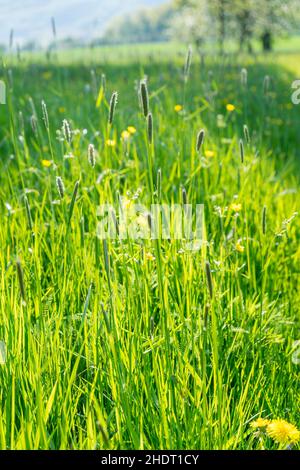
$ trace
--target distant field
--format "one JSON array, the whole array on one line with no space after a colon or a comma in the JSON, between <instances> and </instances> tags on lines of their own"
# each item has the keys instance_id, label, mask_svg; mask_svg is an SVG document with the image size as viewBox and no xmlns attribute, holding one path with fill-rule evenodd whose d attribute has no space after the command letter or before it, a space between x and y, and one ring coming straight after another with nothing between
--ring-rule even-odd
<instances>
[{"instance_id":1,"label":"distant field","mask_svg":"<svg viewBox=\"0 0 300 470\"><path fill-rule=\"evenodd\" d=\"M173 58L184 58L186 51L186 45L182 43L170 42L152 43L113 45L89 47L60 50L55 53L57 62L65 64L79 63L87 65L93 63L113 63L120 64L124 63L150 60L161 61L167 61ZM293 37L276 39L274 43L274 51L268 55L272 57L274 53L282 53L287 54L296 53L300 53L300 35ZM41 61L48 60L45 52L23 52L22 55L26 60L33 61ZM227 53L236 55L237 51L236 43L227 40L225 48ZM216 51L215 44L207 45L203 46L202 51L204 55L215 55ZM256 55L265 57L261 52L261 44L257 41L253 41L253 50ZM14 53L13 61L15 64L17 60Z\"/></svg>"},{"instance_id":2,"label":"distant field","mask_svg":"<svg viewBox=\"0 0 300 470\"><path fill-rule=\"evenodd\" d=\"M59 52L47 60L44 54L24 54L21 59L8 57L0 75L7 83L7 105L0 105L0 342L0 449L285 449L288 445L299 450L299 420L300 232L299 213L300 108L291 103L291 84L300 73L300 38L278 42L275 53L253 57L230 54L224 59L210 53L202 62L195 51L189 74L183 79L186 46L173 44L107 47ZM97 237L98 205L107 203L116 206L122 195L128 208L138 201L148 207L153 203L204 205L204 225L201 239L185 239L101 240ZM146 75L153 129L142 114L138 94L141 81ZM108 123L111 95L117 90L118 100L112 122ZM152 223L148 213L141 212L139 222L146 231ZM205 141L199 145L199 130L205 130Z\"/></svg>"}]
</instances>

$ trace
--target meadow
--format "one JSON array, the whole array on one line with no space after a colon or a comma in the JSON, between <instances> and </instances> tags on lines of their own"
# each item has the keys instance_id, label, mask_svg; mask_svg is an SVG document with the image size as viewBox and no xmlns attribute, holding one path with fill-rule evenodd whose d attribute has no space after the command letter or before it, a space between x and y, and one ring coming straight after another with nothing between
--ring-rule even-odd
<instances>
[{"instance_id":1,"label":"meadow","mask_svg":"<svg viewBox=\"0 0 300 470\"><path fill-rule=\"evenodd\" d=\"M222 58L214 56L200 57L194 50L189 73L184 74L186 49L156 47L115 53L111 49L53 53L51 57L39 56L4 57L0 76L7 84L7 105L0 105L0 284L0 337L1 345L0 384L0 449L284 449L288 446L298 449L299 434L285 440L253 423L259 419L284 420L299 429L299 286L300 237L299 209L300 109L291 102L291 83L297 78L297 52L251 57L232 54ZM198 250L186 250L186 240L100 240L96 233L98 204L116 204L119 196L148 205L152 202L204 204L204 238ZM153 123L153 143L149 142L149 130L138 99L140 83L146 77ZM119 94L112 122L108 123L111 96L115 90ZM197 148L199 130L205 130L204 142Z\"/></svg>"}]
</instances>

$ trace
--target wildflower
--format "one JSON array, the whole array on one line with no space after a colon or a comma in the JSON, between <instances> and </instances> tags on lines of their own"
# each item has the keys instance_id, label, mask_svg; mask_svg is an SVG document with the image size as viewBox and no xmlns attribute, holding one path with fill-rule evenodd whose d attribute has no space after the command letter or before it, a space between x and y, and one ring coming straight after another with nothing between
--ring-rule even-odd
<instances>
[{"instance_id":1,"label":"wildflower","mask_svg":"<svg viewBox=\"0 0 300 470\"><path fill-rule=\"evenodd\" d=\"M50 71L46 71L42 74L42 78L45 80L50 80L52 76L52 73Z\"/></svg>"},{"instance_id":2,"label":"wildflower","mask_svg":"<svg viewBox=\"0 0 300 470\"><path fill-rule=\"evenodd\" d=\"M149 252L145 254L145 256L146 260L150 261L154 261L155 260L155 256L151 253Z\"/></svg>"},{"instance_id":3,"label":"wildflower","mask_svg":"<svg viewBox=\"0 0 300 470\"><path fill-rule=\"evenodd\" d=\"M106 141L106 145L110 147L114 147L116 143L115 140L111 139L107 139Z\"/></svg>"},{"instance_id":4,"label":"wildflower","mask_svg":"<svg viewBox=\"0 0 300 470\"><path fill-rule=\"evenodd\" d=\"M129 139L131 134L130 133L128 130L123 130L121 134L122 141L123 140L127 140Z\"/></svg>"},{"instance_id":5,"label":"wildflower","mask_svg":"<svg viewBox=\"0 0 300 470\"><path fill-rule=\"evenodd\" d=\"M238 212L242 209L242 205L239 203L233 203L230 205L230 209L234 212Z\"/></svg>"},{"instance_id":6,"label":"wildflower","mask_svg":"<svg viewBox=\"0 0 300 470\"><path fill-rule=\"evenodd\" d=\"M229 103L226 105L226 109L228 112L232 112L236 109L234 105Z\"/></svg>"},{"instance_id":7,"label":"wildflower","mask_svg":"<svg viewBox=\"0 0 300 470\"><path fill-rule=\"evenodd\" d=\"M43 159L42 162L41 161L43 167L48 168L52 165L52 161L50 160Z\"/></svg>"},{"instance_id":8,"label":"wildflower","mask_svg":"<svg viewBox=\"0 0 300 470\"><path fill-rule=\"evenodd\" d=\"M135 132L136 134L136 128L133 126L128 126L127 129L128 132L133 135Z\"/></svg>"},{"instance_id":9,"label":"wildflower","mask_svg":"<svg viewBox=\"0 0 300 470\"><path fill-rule=\"evenodd\" d=\"M284 420L280 419L276 419L271 422L267 427L267 434L273 439L277 442L281 444L295 443L300 440L300 431L292 424Z\"/></svg>"},{"instance_id":10,"label":"wildflower","mask_svg":"<svg viewBox=\"0 0 300 470\"><path fill-rule=\"evenodd\" d=\"M206 156L204 157L211 158L215 156L215 152L212 150L205 150L204 155Z\"/></svg>"},{"instance_id":11,"label":"wildflower","mask_svg":"<svg viewBox=\"0 0 300 470\"><path fill-rule=\"evenodd\" d=\"M62 106L58 108L58 112L62 114L66 112L66 108Z\"/></svg>"},{"instance_id":12,"label":"wildflower","mask_svg":"<svg viewBox=\"0 0 300 470\"><path fill-rule=\"evenodd\" d=\"M251 422L250 427L254 429L265 429L271 422L270 420L262 418L258 418L258 419Z\"/></svg>"},{"instance_id":13,"label":"wildflower","mask_svg":"<svg viewBox=\"0 0 300 470\"><path fill-rule=\"evenodd\" d=\"M174 107L175 112L180 113L178 112L182 111L183 107L182 105L178 104L177 103Z\"/></svg>"},{"instance_id":14,"label":"wildflower","mask_svg":"<svg viewBox=\"0 0 300 470\"><path fill-rule=\"evenodd\" d=\"M236 251L241 252L239 253L243 253L245 249L246 248L242 245L241 245L239 241L238 241L235 246Z\"/></svg>"}]
</instances>

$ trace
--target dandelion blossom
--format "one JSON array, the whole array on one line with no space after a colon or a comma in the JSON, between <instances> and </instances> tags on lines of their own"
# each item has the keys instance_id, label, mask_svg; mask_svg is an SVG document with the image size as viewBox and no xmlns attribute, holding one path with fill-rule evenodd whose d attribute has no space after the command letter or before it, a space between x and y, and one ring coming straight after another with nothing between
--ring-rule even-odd
<instances>
[{"instance_id":1,"label":"dandelion blossom","mask_svg":"<svg viewBox=\"0 0 300 470\"><path fill-rule=\"evenodd\" d=\"M48 168L52 165L52 161L50 160L48 160L44 159L43 161L42 159L42 163L41 161L43 167Z\"/></svg>"},{"instance_id":2,"label":"dandelion blossom","mask_svg":"<svg viewBox=\"0 0 300 470\"><path fill-rule=\"evenodd\" d=\"M136 128L133 126L129 126L128 125L127 130L130 134L132 134L136 133Z\"/></svg>"},{"instance_id":3,"label":"dandelion blossom","mask_svg":"<svg viewBox=\"0 0 300 470\"><path fill-rule=\"evenodd\" d=\"M215 156L215 152L212 150L205 150L204 155L206 156L204 157L211 158Z\"/></svg>"},{"instance_id":4,"label":"dandelion blossom","mask_svg":"<svg viewBox=\"0 0 300 470\"><path fill-rule=\"evenodd\" d=\"M266 419L260 417L260 418L251 422L250 427L253 429L263 429L267 427L271 422L270 420Z\"/></svg>"},{"instance_id":5,"label":"dandelion blossom","mask_svg":"<svg viewBox=\"0 0 300 470\"><path fill-rule=\"evenodd\" d=\"M130 133L128 130L123 130L121 134L121 136L122 140L126 140L125 141L129 139L131 134Z\"/></svg>"},{"instance_id":6,"label":"dandelion blossom","mask_svg":"<svg viewBox=\"0 0 300 470\"><path fill-rule=\"evenodd\" d=\"M242 209L242 205L239 203L232 203L230 207L230 209L234 212L238 212Z\"/></svg>"},{"instance_id":7,"label":"dandelion blossom","mask_svg":"<svg viewBox=\"0 0 300 470\"><path fill-rule=\"evenodd\" d=\"M234 105L229 103L226 105L226 109L228 112L232 112L236 109Z\"/></svg>"},{"instance_id":8,"label":"dandelion blossom","mask_svg":"<svg viewBox=\"0 0 300 470\"><path fill-rule=\"evenodd\" d=\"M175 112L179 113L179 112L183 110L183 106L179 104L176 104L174 107Z\"/></svg>"},{"instance_id":9,"label":"dandelion blossom","mask_svg":"<svg viewBox=\"0 0 300 470\"><path fill-rule=\"evenodd\" d=\"M111 139L107 139L106 141L106 145L109 147L114 147L116 143L115 140Z\"/></svg>"},{"instance_id":10,"label":"dandelion blossom","mask_svg":"<svg viewBox=\"0 0 300 470\"><path fill-rule=\"evenodd\" d=\"M300 439L300 431L292 424L284 420L280 419L276 419L271 422L267 427L267 434L278 443L282 444L297 443Z\"/></svg>"},{"instance_id":11,"label":"dandelion blossom","mask_svg":"<svg viewBox=\"0 0 300 470\"><path fill-rule=\"evenodd\" d=\"M245 249L246 248L242 245L241 244L240 242L237 242L235 246L236 251L241 252L239 253L243 253Z\"/></svg>"}]
</instances>

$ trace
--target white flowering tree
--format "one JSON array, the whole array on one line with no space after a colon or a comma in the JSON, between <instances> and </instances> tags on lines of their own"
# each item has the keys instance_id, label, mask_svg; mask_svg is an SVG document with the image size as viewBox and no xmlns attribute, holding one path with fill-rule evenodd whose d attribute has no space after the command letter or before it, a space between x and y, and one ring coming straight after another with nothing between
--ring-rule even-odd
<instances>
[{"instance_id":1,"label":"white flowering tree","mask_svg":"<svg viewBox=\"0 0 300 470\"><path fill-rule=\"evenodd\" d=\"M175 23L175 31L182 37L195 42L202 42L208 38L214 38L218 43L220 52L223 52L225 39L229 36L235 38L239 44L241 49L252 50L252 40L255 38L261 40L263 51L271 50L274 37L281 35L288 34L296 32L300 24L300 9L299 0L174 0L174 4L178 11L177 19Z\"/></svg>"}]
</instances>

